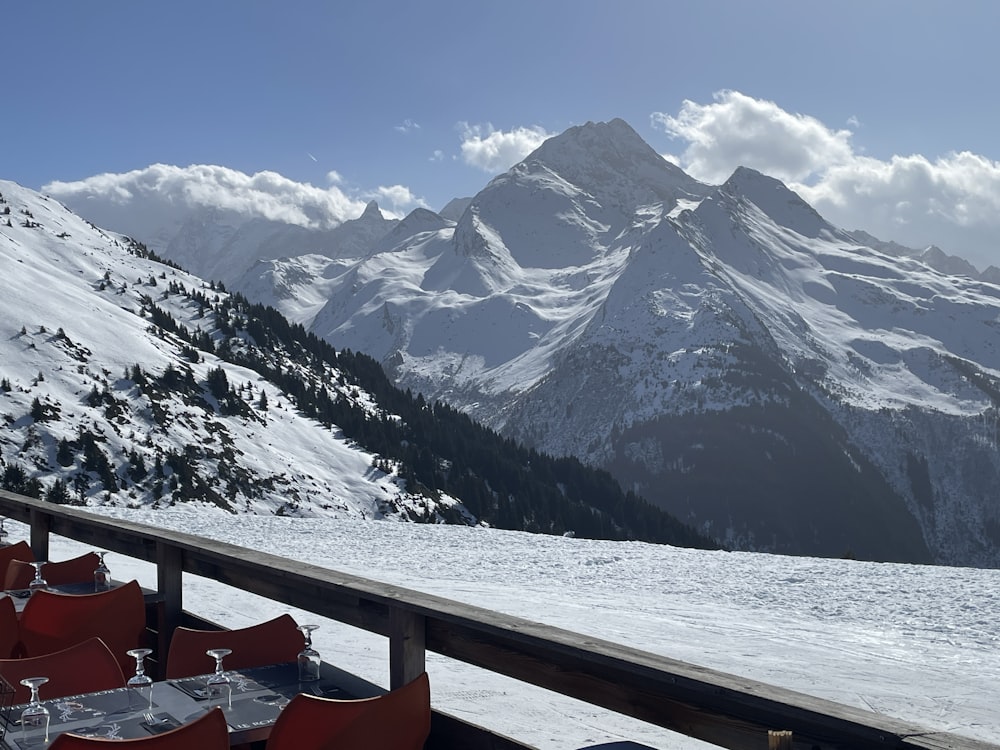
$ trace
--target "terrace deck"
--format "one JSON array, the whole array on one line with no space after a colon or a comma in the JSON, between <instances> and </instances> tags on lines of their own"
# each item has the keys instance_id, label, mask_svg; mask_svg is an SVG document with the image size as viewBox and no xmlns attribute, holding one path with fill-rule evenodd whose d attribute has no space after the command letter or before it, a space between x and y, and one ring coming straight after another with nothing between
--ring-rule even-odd
<instances>
[{"instance_id":1,"label":"terrace deck","mask_svg":"<svg viewBox=\"0 0 1000 750\"><path fill-rule=\"evenodd\" d=\"M389 644L389 687L398 687L423 671L428 650L733 750L767 748L769 730L790 730L793 734L793 747L826 750L884 750L888 748L938 750L1000 750L997 745L931 729L877 714L531 621L209 539L132 522L108 519L96 514L0 491L0 514L31 525L31 545L37 559L47 558L49 533L157 564L158 597L151 623L164 653L174 626L205 622L183 608L182 572L195 574L387 637ZM511 750L531 747L436 710L428 749Z\"/></svg>"}]
</instances>

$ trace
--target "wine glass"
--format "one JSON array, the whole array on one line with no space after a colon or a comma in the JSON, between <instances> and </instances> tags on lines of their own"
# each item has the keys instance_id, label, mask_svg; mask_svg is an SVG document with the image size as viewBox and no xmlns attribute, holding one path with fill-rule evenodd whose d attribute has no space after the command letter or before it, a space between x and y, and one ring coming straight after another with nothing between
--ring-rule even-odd
<instances>
[{"instance_id":1,"label":"wine glass","mask_svg":"<svg viewBox=\"0 0 1000 750\"><path fill-rule=\"evenodd\" d=\"M99 562L98 566L94 571L94 580L95 592L100 592L110 590L111 586L111 576L110 571L105 562L106 551L97 551L96 553L99 557Z\"/></svg>"},{"instance_id":2,"label":"wine glass","mask_svg":"<svg viewBox=\"0 0 1000 750\"><path fill-rule=\"evenodd\" d=\"M223 672L222 659L233 652L229 648L214 648L206 651L207 655L215 659L216 664L214 673L208 679L206 683L206 689L209 707L219 706L223 708L232 708L232 697L231 682L228 676Z\"/></svg>"},{"instance_id":3,"label":"wine glass","mask_svg":"<svg viewBox=\"0 0 1000 750\"><path fill-rule=\"evenodd\" d=\"M9 546L8 539L9 534L4 525L7 518L0 518L0 547L4 547Z\"/></svg>"},{"instance_id":4,"label":"wine glass","mask_svg":"<svg viewBox=\"0 0 1000 750\"><path fill-rule=\"evenodd\" d=\"M140 709L152 710L152 690L153 680L145 674L144 665L144 658L153 652L151 648L137 648L125 652L136 660L135 674L127 682L130 710ZM133 698L137 699L134 706Z\"/></svg>"},{"instance_id":5,"label":"wine glass","mask_svg":"<svg viewBox=\"0 0 1000 750\"><path fill-rule=\"evenodd\" d=\"M313 681L320 679L320 667L321 661L320 654L312 647L312 632L320 626L313 624L299 625L298 630L302 632L305 639L304 649L297 656L299 681Z\"/></svg>"},{"instance_id":6,"label":"wine glass","mask_svg":"<svg viewBox=\"0 0 1000 750\"><path fill-rule=\"evenodd\" d=\"M41 571L43 565L47 564L46 561L34 561L29 563L35 568L35 573L34 577L30 582L28 587L29 591L29 596L34 594L37 590L44 590L48 588L48 583L42 578Z\"/></svg>"},{"instance_id":7,"label":"wine glass","mask_svg":"<svg viewBox=\"0 0 1000 750\"><path fill-rule=\"evenodd\" d=\"M44 726L45 732L44 742L48 743L50 714L48 710L39 700L39 687L47 682L49 678L45 677L30 677L22 679L19 683L31 689L31 697L21 715L21 724L24 741L27 745L28 733Z\"/></svg>"}]
</instances>

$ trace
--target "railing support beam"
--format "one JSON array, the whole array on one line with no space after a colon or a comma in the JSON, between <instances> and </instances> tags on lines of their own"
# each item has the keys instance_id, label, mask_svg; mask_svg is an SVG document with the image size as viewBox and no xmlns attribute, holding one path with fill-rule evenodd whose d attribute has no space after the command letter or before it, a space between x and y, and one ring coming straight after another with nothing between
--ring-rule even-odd
<instances>
[{"instance_id":1,"label":"railing support beam","mask_svg":"<svg viewBox=\"0 0 1000 750\"><path fill-rule=\"evenodd\" d=\"M390 610L389 623L389 650L390 690L400 687L420 675L426 668L425 618L417 613L394 607Z\"/></svg>"},{"instance_id":2,"label":"railing support beam","mask_svg":"<svg viewBox=\"0 0 1000 750\"><path fill-rule=\"evenodd\" d=\"M159 628L157 648L161 670L165 663L171 636L175 628L181 623L183 615L183 589L182 585L183 561L182 549L161 541L156 542L157 589L162 601L162 612Z\"/></svg>"},{"instance_id":3,"label":"railing support beam","mask_svg":"<svg viewBox=\"0 0 1000 750\"><path fill-rule=\"evenodd\" d=\"M34 556L36 560L49 560L49 540L50 516L37 508L31 508L30 513L30 545Z\"/></svg>"}]
</instances>

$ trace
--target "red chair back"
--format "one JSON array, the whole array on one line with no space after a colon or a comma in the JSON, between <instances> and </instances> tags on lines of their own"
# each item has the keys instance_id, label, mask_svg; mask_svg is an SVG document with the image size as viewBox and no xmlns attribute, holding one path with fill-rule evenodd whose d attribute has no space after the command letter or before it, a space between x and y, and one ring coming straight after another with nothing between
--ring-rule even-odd
<instances>
[{"instance_id":1,"label":"red chair back","mask_svg":"<svg viewBox=\"0 0 1000 750\"><path fill-rule=\"evenodd\" d=\"M376 697L356 700L333 700L302 693L295 696L279 715L265 746L267 750L343 750L421 750L430 732L431 713L428 675L423 672L419 677L397 689Z\"/></svg>"},{"instance_id":2,"label":"red chair back","mask_svg":"<svg viewBox=\"0 0 1000 750\"><path fill-rule=\"evenodd\" d=\"M13 657L19 641L19 623L16 608L10 596L4 596L0 601L0 658L4 659Z\"/></svg>"},{"instance_id":3,"label":"red chair back","mask_svg":"<svg viewBox=\"0 0 1000 750\"><path fill-rule=\"evenodd\" d=\"M47 562L42 568L41 574L46 582L53 585L91 582L101 558L95 553L91 552L78 557L63 561ZM34 567L28 562L19 559L10 561L4 579L4 590L26 589L34 577L35 571Z\"/></svg>"},{"instance_id":4,"label":"red chair back","mask_svg":"<svg viewBox=\"0 0 1000 750\"><path fill-rule=\"evenodd\" d=\"M106 739L80 736L69 733L59 734L50 744L48 750L97 750L101 748L134 748L144 750L228 750L230 746L227 723L221 708L214 708L203 716L170 731L139 738L110 741Z\"/></svg>"},{"instance_id":5,"label":"red chair back","mask_svg":"<svg viewBox=\"0 0 1000 750\"><path fill-rule=\"evenodd\" d=\"M141 586L134 580L108 591L81 595L62 594L44 590L36 592L29 598L20 616L20 644L22 655L30 657L55 652L93 637L101 638L117 659L124 673L131 674L134 669L134 660L126 654L128 650L143 646L145 641L146 611Z\"/></svg>"},{"instance_id":6,"label":"red chair back","mask_svg":"<svg viewBox=\"0 0 1000 750\"><path fill-rule=\"evenodd\" d=\"M0 581L5 581L7 568L12 560L27 561L34 561L34 556L29 544L26 541L22 540L18 542L4 547L0 547Z\"/></svg>"},{"instance_id":7,"label":"red chair back","mask_svg":"<svg viewBox=\"0 0 1000 750\"><path fill-rule=\"evenodd\" d=\"M238 669L294 661L304 646L304 636L298 629L295 621L288 613L268 621L240 629L212 631L200 630L181 627L175 629L170 642L166 664L165 677L171 679L205 674L214 670L214 660L206 655L206 650L214 648L229 648L233 653L225 657L224 666L228 669Z\"/></svg>"},{"instance_id":8,"label":"red chair back","mask_svg":"<svg viewBox=\"0 0 1000 750\"><path fill-rule=\"evenodd\" d=\"M45 676L49 678L39 692L43 700L90 692L120 688L126 684L122 669L114 655L101 639L94 637L60 651L40 656L17 659L0 659L0 674L15 690L13 703L17 704L27 702L30 698L30 690L19 683L21 679L34 676Z\"/></svg>"}]
</instances>

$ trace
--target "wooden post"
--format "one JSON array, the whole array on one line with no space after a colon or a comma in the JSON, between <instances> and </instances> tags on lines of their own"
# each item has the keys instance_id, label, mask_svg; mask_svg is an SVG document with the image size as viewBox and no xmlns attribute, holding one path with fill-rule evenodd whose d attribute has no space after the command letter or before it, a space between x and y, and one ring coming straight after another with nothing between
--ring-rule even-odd
<instances>
[{"instance_id":1,"label":"wooden post","mask_svg":"<svg viewBox=\"0 0 1000 750\"><path fill-rule=\"evenodd\" d=\"M406 684L425 671L425 621L423 616L394 606L390 611L389 657L390 677L390 689L395 689Z\"/></svg>"},{"instance_id":2,"label":"wooden post","mask_svg":"<svg viewBox=\"0 0 1000 750\"><path fill-rule=\"evenodd\" d=\"M156 547L157 577L157 590L162 599L160 610L160 620L157 624L157 661L160 668L162 677L171 638L174 630L181 623L183 606L182 583L182 552L180 548L157 540Z\"/></svg>"},{"instance_id":3,"label":"wooden post","mask_svg":"<svg viewBox=\"0 0 1000 750\"><path fill-rule=\"evenodd\" d=\"M785 730L776 731L771 729L768 733L768 750L793 750L793 732Z\"/></svg>"},{"instance_id":4,"label":"wooden post","mask_svg":"<svg viewBox=\"0 0 1000 750\"><path fill-rule=\"evenodd\" d=\"M35 560L42 561L47 561L49 558L49 540L50 516L39 509L32 507L30 510L30 544Z\"/></svg>"}]
</instances>

